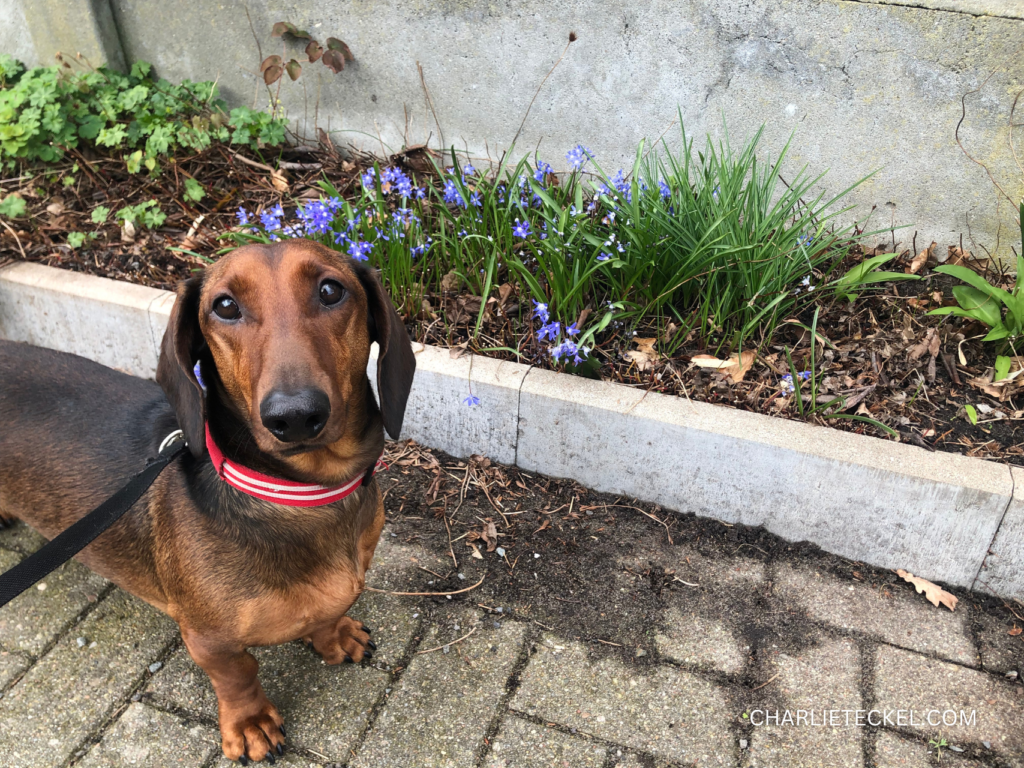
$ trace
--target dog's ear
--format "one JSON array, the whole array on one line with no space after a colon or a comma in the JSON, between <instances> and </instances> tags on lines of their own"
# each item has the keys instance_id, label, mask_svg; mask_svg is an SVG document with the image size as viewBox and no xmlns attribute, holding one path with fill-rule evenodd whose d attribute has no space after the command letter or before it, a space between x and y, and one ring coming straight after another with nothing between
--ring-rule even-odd
<instances>
[{"instance_id":1,"label":"dog's ear","mask_svg":"<svg viewBox=\"0 0 1024 768\"><path fill-rule=\"evenodd\" d=\"M200 458L205 450L205 425L206 417L203 393L194 371L203 340L199 322L199 302L202 278L195 276L178 285L177 298L172 309L170 320L163 337L156 378L173 408L190 450L195 457Z\"/></svg>"},{"instance_id":2,"label":"dog's ear","mask_svg":"<svg viewBox=\"0 0 1024 768\"><path fill-rule=\"evenodd\" d=\"M367 269L361 267L357 272L368 299L371 341L376 341L379 346L377 369L377 378L379 402L385 428L392 439L398 439L415 371L416 363L409 335L389 296L385 292L377 276Z\"/></svg>"}]
</instances>

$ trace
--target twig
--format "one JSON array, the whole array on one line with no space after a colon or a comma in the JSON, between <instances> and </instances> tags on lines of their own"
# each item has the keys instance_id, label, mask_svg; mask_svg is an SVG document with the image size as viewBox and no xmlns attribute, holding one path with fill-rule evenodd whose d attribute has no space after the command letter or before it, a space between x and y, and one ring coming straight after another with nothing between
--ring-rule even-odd
<instances>
[{"instance_id":1,"label":"twig","mask_svg":"<svg viewBox=\"0 0 1024 768\"><path fill-rule=\"evenodd\" d=\"M434 118L441 142L441 147L443 152L445 145L442 131L430 95L429 91L425 83L425 79L422 67L419 61L416 62L422 87L424 91L430 111Z\"/></svg>"},{"instance_id":2,"label":"twig","mask_svg":"<svg viewBox=\"0 0 1024 768\"><path fill-rule=\"evenodd\" d=\"M456 557L454 553L450 527L447 515L444 515L443 517L445 524L448 537L450 553L456 570L458 569L458 562Z\"/></svg>"},{"instance_id":3,"label":"twig","mask_svg":"<svg viewBox=\"0 0 1024 768\"><path fill-rule=\"evenodd\" d=\"M673 581L675 581L691 587L699 587L699 584L687 582L683 580L676 576L674 576Z\"/></svg>"},{"instance_id":4,"label":"twig","mask_svg":"<svg viewBox=\"0 0 1024 768\"><path fill-rule=\"evenodd\" d=\"M625 647L621 644L616 643L596 638L594 638L596 642L611 646L620 647Z\"/></svg>"},{"instance_id":5,"label":"twig","mask_svg":"<svg viewBox=\"0 0 1024 768\"><path fill-rule=\"evenodd\" d=\"M528 107L520 126L510 145L514 146L523 128L534 103L544 84L560 63L566 54L570 46L577 38L575 32L570 32L569 36L569 40L562 54L541 82Z\"/></svg>"},{"instance_id":6,"label":"twig","mask_svg":"<svg viewBox=\"0 0 1024 768\"><path fill-rule=\"evenodd\" d=\"M4 221L0 219L0 224L2 224L11 234L14 238L16 242L23 259L27 259L26 254L19 237L15 231Z\"/></svg>"},{"instance_id":7,"label":"twig","mask_svg":"<svg viewBox=\"0 0 1024 768\"><path fill-rule=\"evenodd\" d=\"M310 163L304 163L281 161L278 164L279 169L285 170L302 171L314 171L322 169L322 164L318 162Z\"/></svg>"},{"instance_id":8,"label":"twig","mask_svg":"<svg viewBox=\"0 0 1024 768\"><path fill-rule=\"evenodd\" d=\"M370 587L365 587L366 591L393 595L398 596L445 596L461 594L472 590L480 586L486 578L486 574L476 584L458 591L444 592L403 592L377 589Z\"/></svg>"},{"instance_id":9,"label":"twig","mask_svg":"<svg viewBox=\"0 0 1024 768\"><path fill-rule=\"evenodd\" d=\"M781 673L777 673L767 681L761 685L750 690L756 691L767 686L777 678L778 678Z\"/></svg>"},{"instance_id":10,"label":"twig","mask_svg":"<svg viewBox=\"0 0 1024 768\"><path fill-rule=\"evenodd\" d=\"M249 159L237 153L232 152L232 158L250 166L255 168L269 172L273 172L273 168L267 165Z\"/></svg>"},{"instance_id":11,"label":"twig","mask_svg":"<svg viewBox=\"0 0 1024 768\"><path fill-rule=\"evenodd\" d=\"M429 653L460 643L475 633L478 627L473 627L467 634L460 638L451 642L430 649L418 651L415 653L418 655Z\"/></svg>"}]
</instances>

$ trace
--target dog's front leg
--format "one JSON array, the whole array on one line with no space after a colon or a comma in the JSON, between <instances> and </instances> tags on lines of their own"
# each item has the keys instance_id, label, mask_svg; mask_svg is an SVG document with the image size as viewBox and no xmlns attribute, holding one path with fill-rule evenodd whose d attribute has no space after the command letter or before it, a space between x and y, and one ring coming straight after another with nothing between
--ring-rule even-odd
<instances>
[{"instance_id":1,"label":"dog's front leg","mask_svg":"<svg viewBox=\"0 0 1024 768\"><path fill-rule=\"evenodd\" d=\"M218 700L219 723L222 737L222 748L226 757L247 764L248 760L259 761L265 758L274 763L274 754L283 754L284 734L283 719L265 694L257 677L258 665L256 660L245 648L220 639L202 634L181 625L182 637L192 658L209 676Z\"/></svg>"}]
</instances>

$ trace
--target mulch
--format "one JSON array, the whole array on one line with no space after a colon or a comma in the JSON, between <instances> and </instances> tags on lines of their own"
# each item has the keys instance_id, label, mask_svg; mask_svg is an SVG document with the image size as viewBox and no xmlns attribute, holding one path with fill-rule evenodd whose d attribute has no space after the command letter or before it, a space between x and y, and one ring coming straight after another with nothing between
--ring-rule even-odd
<instances>
[{"instance_id":1,"label":"mulch","mask_svg":"<svg viewBox=\"0 0 1024 768\"><path fill-rule=\"evenodd\" d=\"M0 232L0 263L21 259L169 290L231 244L221 236L237 224L235 212L240 205L252 212L322 195L318 182L326 176L343 196L357 192L360 173L375 160L371 155L338 152L332 145L261 154L216 145L205 151L164 160L159 177L127 173L123 161L84 148L46 168L25 166L0 182L0 197L16 191L27 200L29 217ZM819 404L846 397L845 414L871 418L899 432L899 440L933 451L952 452L1024 466L1024 408L1016 402L1024 375L1005 385L991 384L993 345L980 343L986 329L973 321L927 315L927 310L949 303L953 281L932 271L939 253L1010 287L1012 278L963 250L962 244L928 249L894 239L872 248L854 248L842 270L870 254L897 251L902 255L885 267L893 272L911 269L916 257L921 281L887 284L883 289L864 291L854 305L835 301L820 304L818 323ZM591 357L597 362L579 373L643 389L785 418L800 418L792 395L781 391L780 378L790 372L787 349L798 372L808 370L813 307L783 323L740 382L721 370L694 365L693 356L712 354L695 335L679 340L674 328L612 328ZM480 335L472 334L481 299L458 289L425 296L420 313L408 320L411 333L420 341L453 348L453 354L499 347L515 351L490 351L485 354L551 368L545 346L535 341L527 299L500 287L489 303ZM155 198L167 216L164 226L127 236L113 219L114 211ZM836 418L831 409L804 419L834 428L891 438L865 421ZM425 150L418 146L388 159L420 174L430 172ZM207 195L197 203L183 198L185 179L191 177L202 183ZM66 244L68 232L97 232L95 240L76 250ZM106 224L94 225L90 214L100 204L112 210ZM977 425L968 420L964 406L971 403L978 414ZM674 347L671 357L655 350Z\"/></svg>"}]
</instances>

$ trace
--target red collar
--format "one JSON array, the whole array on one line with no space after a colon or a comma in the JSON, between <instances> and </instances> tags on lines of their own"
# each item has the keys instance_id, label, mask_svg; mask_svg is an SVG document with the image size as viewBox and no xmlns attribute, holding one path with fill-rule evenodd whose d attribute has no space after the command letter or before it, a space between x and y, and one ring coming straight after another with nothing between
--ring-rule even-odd
<instances>
[{"instance_id":1,"label":"red collar","mask_svg":"<svg viewBox=\"0 0 1024 768\"><path fill-rule=\"evenodd\" d=\"M219 476L232 487L256 498L286 506L313 507L331 504L345 498L370 481L376 471L388 468L379 457L372 470L344 484L330 487L314 484L306 484L268 476L227 460L214 442L207 424L206 429L206 444L213 465Z\"/></svg>"}]
</instances>

